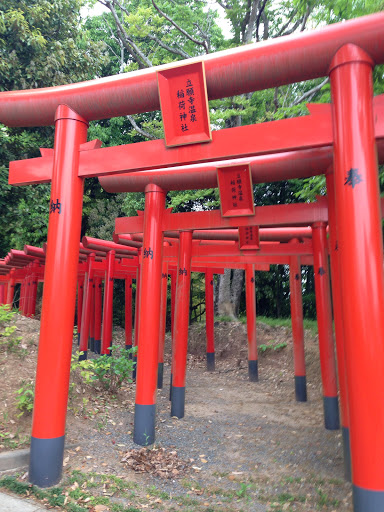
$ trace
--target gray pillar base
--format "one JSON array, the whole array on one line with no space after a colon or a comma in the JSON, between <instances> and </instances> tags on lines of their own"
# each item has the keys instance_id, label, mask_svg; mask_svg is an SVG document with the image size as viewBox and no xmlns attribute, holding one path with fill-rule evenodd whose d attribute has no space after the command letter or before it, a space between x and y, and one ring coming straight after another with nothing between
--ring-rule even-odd
<instances>
[{"instance_id":1,"label":"gray pillar base","mask_svg":"<svg viewBox=\"0 0 384 512\"><path fill-rule=\"evenodd\" d=\"M95 339L94 342L94 353L96 354L100 354L101 352L101 340L99 339Z\"/></svg>"},{"instance_id":2,"label":"gray pillar base","mask_svg":"<svg viewBox=\"0 0 384 512\"><path fill-rule=\"evenodd\" d=\"M176 417L179 419L183 418L185 413L185 387L178 387L172 386L171 410L171 417Z\"/></svg>"},{"instance_id":3,"label":"gray pillar base","mask_svg":"<svg viewBox=\"0 0 384 512\"><path fill-rule=\"evenodd\" d=\"M346 427L342 427L343 448L344 466L344 472L346 481L351 482L352 480L351 463L350 440L349 428Z\"/></svg>"},{"instance_id":4,"label":"gray pillar base","mask_svg":"<svg viewBox=\"0 0 384 512\"><path fill-rule=\"evenodd\" d=\"M95 342L94 338L91 337L89 340L89 345L90 351L95 352Z\"/></svg>"},{"instance_id":5,"label":"gray pillar base","mask_svg":"<svg viewBox=\"0 0 384 512\"><path fill-rule=\"evenodd\" d=\"M339 413L338 401L338 397L329 397L323 396L324 415L325 427L328 430L337 430L340 428Z\"/></svg>"},{"instance_id":6,"label":"gray pillar base","mask_svg":"<svg viewBox=\"0 0 384 512\"><path fill-rule=\"evenodd\" d=\"M87 360L87 351L82 351L83 353L79 355L79 361L86 360Z\"/></svg>"},{"instance_id":7,"label":"gray pillar base","mask_svg":"<svg viewBox=\"0 0 384 512\"><path fill-rule=\"evenodd\" d=\"M81 333L79 331L77 334L77 343L79 346L80 342L80 337Z\"/></svg>"},{"instance_id":8,"label":"gray pillar base","mask_svg":"<svg viewBox=\"0 0 384 512\"><path fill-rule=\"evenodd\" d=\"M249 360L248 363L248 372L249 380L252 382L256 382L259 380L258 375L258 360Z\"/></svg>"},{"instance_id":9,"label":"gray pillar base","mask_svg":"<svg viewBox=\"0 0 384 512\"><path fill-rule=\"evenodd\" d=\"M365 489L353 485L353 498L354 512L379 512L384 511L384 491L377 491Z\"/></svg>"},{"instance_id":10,"label":"gray pillar base","mask_svg":"<svg viewBox=\"0 0 384 512\"><path fill-rule=\"evenodd\" d=\"M47 439L43 439L31 437L31 439L29 473L29 482L41 488L49 487L58 484L62 475L62 471L64 450L65 436L60 436L62 437Z\"/></svg>"},{"instance_id":11,"label":"gray pillar base","mask_svg":"<svg viewBox=\"0 0 384 512\"><path fill-rule=\"evenodd\" d=\"M132 349L132 345L131 344L129 345L125 345L125 349L128 350ZM132 359L132 353L129 354L129 359Z\"/></svg>"},{"instance_id":12,"label":"gray pillar base","mask_svg":"<svg viewBox=\"0 0 384 512\"><path fill-rule=\"evenodd\" d=\"M156 408L156 404L149 405L135 404L134 427L134 434L133 439L136 444L143 446L147 446L152 445L155 441L155 424Z\"/></svg>"},{"instance_id":13,"label":"gray pillar base","mask_svg":"<svg viewBox=\"0 0 384 512\"><path fill-rule=\"evenodd\" d=\"M163 387L163 375L164 363L158 363L158 372L157 387L158 389L162 389Z\"/></svg>"},{"instance_id":14,"label":"gray pillar base","mask_svg":"<svg viewBox=\"0 0 384 512\"><path fill-rule=\"evenodd\" d=\"M306 402L307 400L307 393L306 376L295 376L295 391L296 401L301 402Z\"/></svg>"},{"instance_id":15,"label":"gray pillar base","mask_svg":"<svg viewBox=\"0 0 384 512\"><path fill-rule=\"evenodd\" d=\"M172 399L172 390L173 376L171 372L170 377L170 386L169 397L169 401L173 400Z\"/></svg>"},{"instance_id":16,"label":"gray pillar base","mask_svg":"<svg viewBox=\"0 0 384 512\"><path fill-rule=\"evenodd\" d=\"M210 352L212 353L207 352L206 355L207 367L207 371L215 371L215 352Z\"/></svg>"}]
</instances>

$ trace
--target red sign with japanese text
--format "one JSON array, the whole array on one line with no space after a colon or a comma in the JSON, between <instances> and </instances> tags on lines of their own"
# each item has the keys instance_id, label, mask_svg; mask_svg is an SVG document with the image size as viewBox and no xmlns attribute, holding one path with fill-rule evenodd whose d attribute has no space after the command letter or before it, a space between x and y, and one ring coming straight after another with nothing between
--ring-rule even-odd
<instances>
[{"instance_id":1,"label":"red sign with japanese text","mask_svg":"<svg viewBox=\"0 0 384 512\"><path fill-rule=\"evenodd\" d=\"M257 226L245 226L243 227L239 227L239 246L240 250L256 250L260 248L259 227Z\"/></svg>"},{"instance_id":2,"label":"red sign with japanese text","mask_svg":"<svg viewBox=\"0 0 384 512\"><path fill-rule=\"evenodd\" d=\"M249 163L232 166L224 166L217 169L217 174L221 205L221 212L223 217L238 216L250 216L255 214L254 205L253 190L250 167Z\"/></svg>"},{"instance_id":3,"label":"red sign with japanese text","mask_svg":"<svg viewBox=\"0 0 384 512\"><path fill-rule=\"evenodd\" d=\"M175 146L212 141L211 134L204 66L203 61L157 72L159 93L164 129L166 146Z\"/></svg>"}]
</instances>

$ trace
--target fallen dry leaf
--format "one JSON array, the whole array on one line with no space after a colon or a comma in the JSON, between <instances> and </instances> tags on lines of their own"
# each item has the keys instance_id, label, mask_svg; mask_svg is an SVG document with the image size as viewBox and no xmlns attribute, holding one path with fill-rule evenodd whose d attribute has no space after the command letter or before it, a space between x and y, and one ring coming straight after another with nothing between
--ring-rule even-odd
<instances>
[{"instance_id":1,"label":"fallen dry leaf","mask_svg":"<svg viewBox=\"0 0 384 512\"><path fill-rule=\"evenodd\" d=\"M144 473L148 473L165 478L174 478L180 476L185 473L188 467L188 463L178 457L176 451L167 452L164 448L157 448L151 449L144 448L136 450L134 449L126 452L121 461L127 467L137 472Z\"/></svg>"}]
</instances>

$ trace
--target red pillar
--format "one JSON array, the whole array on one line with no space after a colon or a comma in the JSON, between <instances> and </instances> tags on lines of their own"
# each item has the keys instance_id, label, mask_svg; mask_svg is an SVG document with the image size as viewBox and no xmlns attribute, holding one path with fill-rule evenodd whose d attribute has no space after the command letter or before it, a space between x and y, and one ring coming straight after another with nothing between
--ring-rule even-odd
<instances>
[{"instance_id":1,"label":"red pillar","mask_svg":"<svg viewBox=\"0 0 384 512\"><path fill-rule=\"evenodd\" d=\"M294 371L295 379L295 392L296 400L300 402L307 401L306 369L305 364L304 336L303 317L302 292L301 279L301 270L300 257L292 256L290 259L290 294L291 316L293 344Z\"/></svg>"},{"instance_id":2,"label":"red pillar","mask_svg":"<svg viewBox=\"0 0 384 512\"><path fill-rule=\"evenodd\" d=\"M174 328L175 311L176 299L176 293L177 275L176 271L173 270L171 273L171 335L173 340Z\"/></svg>"},{"instance_id":3,"label":"red pillar","mask_svg":"<svg viewBox=\"0 0 384 512\"><path fill-rule=\"evenodd\" d=\"M26 290L26 280L25 278L21 281L20 286L19 307L19 310L22 315L24 315L25 294Z\"/></svg>"},{"instance_id":4,"label":"red pillar","mask_svg":"<svg viewBox=\"0 0 384 512\"><path fill-rule=\"evenodd\" d=\"M95 289L96 291L95 284L95 277L93 277L93 281L91 287L91 295L90 300L91 306L90 304L91 310L90 318L89 333L89 349L91 352L95 352L95 346L94 348L95 340Z\"/></svg>"},{"instance_id":5,"label":"red pillar","mask_svg":"<svg viewBox=\"0 0 384 512\"><path fill-rule=\"evenodd\" d=\"M320 361L323 391L323 397L325 428L331 430L339 429L339 414L337 390L337 384L336 367L334 347L332 317L329 274L327 245L326 230L326 224L320 222L312 225L313 256L314 260L315 289L318 329Z\"/></svg>"},{"instance_id":6,"label":"red pillar","mask_svg":"<svg viewBox=\"0 0 384 512\"><path fill-rule=\"evenodd\" d=\"M30 272L26 279L25 292L24 314L27 317L31 316L30 315L29 310L30 312L31 291L32 279L32 272L30 268Z\"/></svg>"},{"instance_id":7,"label":"red pillar","mask_svg":"<svg viewBox=\"0 0 384 512\"><path fill-rule=\"evenodd\" d=\"M136 284L135 307L135 312L134 335L134 347L138 347L139 320L140 298L140 285L141 265L140 260L141 262L141 257L139 254L139 263L136 274ZM134 366L132 376L133 380L137 379L136 378L137 368L137 352L133 355Z\"/></svg>"},{"instance_id":8,"label":"red pillar","mask_svg":"<svg viewBox=\"0 0 384 512\"><path fill-rule=\"evenodd\" d=\"M248 360L249 380L253 382L258 381L258 355L257 350L256 327L256 292L255 285L254 268L253 264L246 264L245 272L246 292L246 305L247 327L248 351Z\"/></svg>"},{"instance_id":9,"label":"red pillar","mask_svg":"<svg viewBox=\"0 0 384 512\"><path fill-rule=\"evenodd\" d=\"M178 268L176 292L176 300L175 319L173 349L172 360L172 382L171 405L171 417L183 418L185 410L185 387L188 339L189 315L190 293L191 267L192 241L192 231L182 231L180 234L179 247Z\"/></svg>"},{"instance_id":10,"label":"red pillar","mask_svg":"<svg viewBox=\"0 0 384 512\"><path fill-rule=\"evenodd\" d=\"M84 278L82 275L78 280L77 304L77 325L78 341L78 345L80 342L81 325L82 319L83 304L84 294Z\"/></svg>"},{"instance_id":11,"label":"red pillar","mask_svg":"<svg viewBox=\"0 0 384 512\"><path fill-rule=\"evenodd\" d=\"M175 319L176 299L176 293L177 275L177 271L173 270L171 272L171 352L172 360L173 362L174 344L174 323ZM171 400L172 394L172 387L173 373L172 375L173 368L171 363L170 386L169 400Z\"/></svg>"},{"instance_id":12,"label":"red pillar","mask_svg":"<svg viewBox=\"0 0 384 512\"><path fill-rule=\"evenodd\" d=\"M206 349L207 371L215 371L215 350L214 327L214 304L213 281L213 272L207 269L205 275L205 297L206 319Z\"/></svg>"},{"instance_id":13,"label":"red pillar","mask_svg":"<svg viewBox=\"0 0 384 512\"><path fill-rule=\"evenodd\" d=\"M28 272L22 282L23 298L23 302L22 307L18 306L21 312L24 316L27 316L28 314L29 291L30 287L30 281L29 268L27 267L28 268L27 272Z\"/></svg>"},{"instance_id":14,"label":"red pillar","mask_svg":"<svg viewBox=\"0 0 384 512\"><path fill-rule=\"evenodd\" d=\"M0 305L6 304L5 303L5 285L6 284L2 283L0 285Z\"/></svg>"},{"instance_id":15,"label":"red pillar","mask_svg":"<svg viewBox=\"0 0 384 512\"><path fill-rule=\"evenodd\" d=\"M102 278L96 278L95 281L95 327L94 334L95 338L94 345L94 350L96 354L100 354L101 350L101 335L102 327L101 329L102 321Z\"/></svg>"},{"instance_id":16,"label":"red pillar","mask_svg":"<svg viewBox=\"0 0 384 512\"><path fill-rule=\"evenodd\" d=\"M33 270L31 286L31 296L30 311L29 316L34 317L36 313L37 287L38 289L38 276L39 262L38 260L34 260L32 267Z\"/></svg>"},{"instance_id":17,"label":"red pillar","mask_svg":"<svg viewBox=\"0 0 384 512\"><path fill-rule=\"evenodd\" d=\"M382 226L372 104L373 94L372 72L373 62L363 50L353 45L346 45L339 50L332 61L330 74L333 105L335 196L337 216L343 315L350 426L354 512L375 512L384 509L384 404L383 400L384 378L384 287Z\"/></svg>"},{"instance_id":18,"label":"red pillar","mask_svg":"<svg viewBox=\"0 0 384 512\"><path fill-rule=\"evenodd\" d=\"M165 340L166 324L167 302L167 295L168 273L168 263L163 260L162 269L161 299L160 304L161 307L160 312L159 341L158 373L158 381L157 385L158 389L162 389L163 387L164 354ZM163 245L169 245L166 241Z\"/></svg>"},{"instance_id":19,"label":"red pillar","mask_svg":"<svg viewBox=\"0 0 384 512\"><path fill-rule=\"evenodd\" d=\"M342 298L340 278L339 253L339 245L337 233L335 202L334 177L333 172L329 172L326 176L328 203L329 229L329 237L330 255L332 292L334 319L336 343L337 362L339 386L340 404L344 459L345 477L348 481L351 481L351 466L350 443L348 402L346 373L345 366L344 325L342 306Z\"/></svg>"},{"instance_id":20,"label":"red pillar","mask_svg":"<svg viewBox=\"0 0 384 512\"><path fill-rule=\"evenodd\" d=\"M11 310L13 306L14 295L15 285L15 279L14 275L16 270L12 268L10 271L9 275L9 279L7 287L7 295L6 302L9 306Z\"/></svg>"},{"instance_id":21,"label":"red pillar","mask_svg":"<svg viewBox=\"0 0 384 512\"><path fill-rule=\"evenodd\" d=\"M113 316L113 289L114 279L113 274L115 258L115 251L112 250L107 253L106 263L107 265L105 281L104 292L103 317L102 329L101 352L102 355L106 354L111 355L111 351L109 349L112 345Z\"/></svg>"},{"instance_id":22,"label":"red pillar","mask_svg":"<svg viewBox=\"0 0 384 512\"><path fill-rule=\"evenodd\" d=\"M125 348L128 350L132 348L132 278L133 277L129 276L125 278Z\"/></svg>"},{"instance_id":23,"label":"red pillar","mask_svg":"<svg viewBox=\"0 0 384 512\"><path fill-rule=\"evenodd\" d=\"M95 253L92 253L87 256L88 262L88 267L84 282L85 286L83 302L80 338L79 351L83 353L83 354L79 356L79 360L87 359L88 341L92 313L91 311L92 305L92 301L93 279L94 269Z\"/></svg>"},{"instance_id":24,"label":"red pillar","mask_svg":"<svg viewBox=\"0 0 384 512\"><path fill-rule=\"evenodd\" d=\"M54 153L48 233L48 246L45 265L45 277L35 391L35 397L30 454L29 481L41 487L53 486L61 479L65 433L65 427L73 333L73 323L75 308L77 272L79 253L83 192L83 179L78 177L79 157L79 146L87 140L87 122L75 112L65 105L60 105L56 112Z\"/></svg>"},{"instance_id":25,"label":"red pillar","mask_svg":"<svg viewBox=\"0 0 384 512\"><path fill-rule=\"evenodd\" d=\"M140 282L139 322L138 331L138 349L135 414L134 425L134 442L143 446L153 444L155 437L155 421L158 357L158 348L160 317L161 279L163 244L162 220L165 207L165 192L157 186L149 184L145 189L145 204L142 258Z\"/></svg>"}]
</instances>

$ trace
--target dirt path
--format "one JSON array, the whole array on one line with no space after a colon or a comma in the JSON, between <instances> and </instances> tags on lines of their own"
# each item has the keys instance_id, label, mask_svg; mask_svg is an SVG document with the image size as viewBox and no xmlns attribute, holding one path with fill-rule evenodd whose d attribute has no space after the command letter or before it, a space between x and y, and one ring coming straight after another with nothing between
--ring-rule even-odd
<instances>
[{"instance_id":1,"label":"dirt path","mask_svg":"<svg viewBox=\"0 0 384 512\"><path fill-rule=\"evenodd\" d=\"M189 358L186 398L186 417L180 421L170 417L169 388L169 364L165 365L164 389L158 392L156 443L168 453L177 452L177 456L188 463L187 471L167 479L148 473L135 473L120 462L126 451L137 448L132 441L134 396L133 386L126 387L117 397L101 396L79 387L68 418L67 441L74 447L66 452L65 472L67 479L89 487L89 477L104 483L100 490L95 485L94 495L106 496L105 485L113 476L121 478L131 490L130 494L114 491L110 497L111 503L123 503L127 510L140 510L146 508L157 510L259 512L292 510L310 512L321 510L346 512L352 510L350 485L343 481L341 433L326 431L323 426L321 391L316 351L316 339L307 334L308 392L309 402L297 404L294 399L290 331L282 327L271 333L271 328L259 326L259 341L287 342L287 346L279 351L267 351L261 356L259 364L260 383L248 382L244 349L236 350L236 358L231 354L218 360L216 373L205 372L204 356L192 354ZM242 340L245 332L244 326L230 324L216 329L219 351L227 351L224 333L236 328L237 338ZM191 331L191 348L193 353L198 345L195 338L201 338L200 326ZM7 409L14 418L11 395L7 396ZM28 432L28 421L21 419L27 423L20 425ZM14 426L8 422L5 428L10 429ZM220 349L220 328L223 332Z\"/></svg>"}]
</instances>

